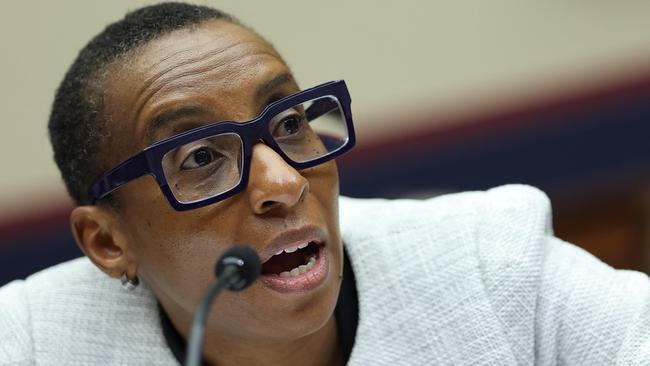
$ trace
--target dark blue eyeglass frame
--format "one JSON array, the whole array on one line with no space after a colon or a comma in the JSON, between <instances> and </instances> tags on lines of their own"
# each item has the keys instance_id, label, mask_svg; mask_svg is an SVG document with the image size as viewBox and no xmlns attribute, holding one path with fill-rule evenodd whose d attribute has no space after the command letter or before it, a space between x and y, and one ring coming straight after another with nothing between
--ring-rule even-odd
<instances>
[{"instance_id":1,"label":"dark blue eyeglass frame","mask_svg":"<svg viewBox=\"0 0 650 366\"><path fill-rule=\"evenodd\" d=\"M247 186L253 145L261 140L283 158L289 165L298 170L312 167L330 160L350 150L355 145L355 136L350 105L351 99L344 80L339 80L322 84L286 97L268 105L255 119L242 123L222 121L190 130L155 143L111 169L93 184L90 191L91 203L95 203L120 187L142 176L153 175L161 190L173 208L178 211L183 211L202 207L227 198L241 192ZM196 201L184 203L177 200L169 186L163 170L162 161L165 154L171 150L187 143L216 135L222 133L234 133L240 136L243 146L243 156L240 181L232 188L222 193ZM329 96L336 97L343 112L348 133L347 141L339 148L315 159L303 162L296 162L289 158L276 143L268 128L268 124L274 116L295 105L318 98Z\"/></svg>"}]
</instances>

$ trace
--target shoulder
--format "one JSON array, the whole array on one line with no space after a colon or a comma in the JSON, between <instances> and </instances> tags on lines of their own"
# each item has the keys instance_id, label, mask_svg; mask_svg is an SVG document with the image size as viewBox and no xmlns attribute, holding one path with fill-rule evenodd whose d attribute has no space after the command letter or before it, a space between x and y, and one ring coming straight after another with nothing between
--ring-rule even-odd
<instances>
[{"instance_id":1,"label":"shoulder","mask_svg":"<svg viewBox=\"0 0 650 366\"><path fill-rule=\"evenodd\" d=\"M35 338L40 337L35 331L39 326L39 321L44 317L50 318L53 323L57 316L57 307L66 305L73 299L65 294L78 283L98 275L86 258L80 258L57 265L37 273L24 280L16 280L0 288L0 359L1 363L7 361L11 364L27 364L34 361L35 351ZM92 280L88 282L96 282Z\"/></svg>"},{"instance_id":2,"label":"shoulder","mask_svg":"<svg viewBox=\"0 0 650 366\"><path fill-rule=\"evenodd\" d=\"M21 352L29 352L39 357L36 361L58 364L71 364L83 359L90 363L105 362L107 356L117 364L137 364L133 357L127 358L128 354L156 356L165 358L168 352L160 335L155 298L144 282L135 291L125 291L118 280L111 279L94 266L85 256L49 268L3 288L0 302L12 302L12 315L6 316L3 311L1 322L18 318L20 322L14 320L8 333L14 334L14 329L19 329ZM140 342L127 342L134 336L140 338ZM1 335L5 329L0 329Z\"/></svg>"},{"instance_id":3,"label":"shoulder","mask_svg":"<svg viewBox=\"0 0 650 366\"><path fill-rule=\"evenodd\" d=\"M399 312L407 303L411 313L424 314L427 321L400 319L421 334L443 335L447 341L443 351L449 352L450 357L460 357L453 350L471 343L478 349L484 346L498 350L501 359L530 360L533 341L536 296L538 292L545 247L551 234L551 209L547 196L536 188L520 185L508 185L485 191L466 192L441 196L423 200L366 200L342 198L340 203L341 235L348 251L361 297L367 297L366 303L380 303L364 314L379 314L384 317L392 317L389 310ZM467 319L464 327L435 325L441 319ZM483 338L479 334L491 334Z\"/></svg>"},{"instance_id":4,"label":"shoulder","mask_svg":"<svg viewBox=\"0 0 650 366\"><path fill-rule=\"evenodd\" d=\"M31 302L39 306L43 303L56 302L61 299L72 300L76 298L79 294L84 293L89 290L94 291L101 291L108 287L114 287L114 283L110 279L91 263L87 257L81 257L65 262L61 263L38 272L28 277L25 281L25 286L30 295Z\"/></svg>"},{"instance_id":5,"label":"shoulder","mask_svg":"<svg viewBox=\"0 0 650 366\"><path fill-rule=\"evenodd\" d=\"M422 243L435 252L443 252L465 246L470 254L477 257L481 273L489 288L493 283L502 283L507 277L511 280L520 275L538 275L545 255L544 250L548 237L553 235L551 207L548 197L539 189L524 185L505 185L485 191L476 191L445 195L423 200L409 200L361 199L341 198L341 227L345 239L356 241L375 235L396 237Z\"/></svg>"},{"instance_id":6,"label":"shoulder","mask_svg":"<svg viewBox=\"0 0 650 366\"><path fill-rule=\"evenodd\" d=\"M56 289L61 287L56 284L67 282L66 278L83 277L84 273L78 276L72 274L80 271L84 266L81 259L71 261L55 266L31 276L25 280L16 280L0 288L0 364L5 361L9 364L29 364L35 361L34 356L35 351L34 340L34 317L39 315L34 313L34 308L43 303L43 299L52 299Z\"/></svg>"},{"instance_id":7,"label":"shoulder","mask_svg":"<svg viewBox=\"0 0 650 366\"><path fill-rule=\"evenodd\" d=\"M631 365L650 364L650 280L646 274L628 270L614 269L580 248L552 237L547 246L538 298L536 328L538 332L535 342L548 351L538 356L543 363L555 359L554 354L561 354L564 361L568 364L612 364Z\"/></svg>"},{"instance_id":8,"label":"shoulder","mask_svg":"<svg viewBox=\"0 0 650 366\"><path fill-rule=\"evenodd\" d=\"M385 228L390 223L391 227L413 228L434 223L439 225L436 229L451 230L474 230L481 241L496 239L502 239L501 235L520 235L522 231L551 232L551 211L549 199L543 192L534 187L522 185L507 185L484 191L475 191L444 195L424 200L402 199L393 200L383 199L360 199L340 197L340 211L342 232L358 232L360 227L368 230Z\"/></svg>"},{"instance_id":9,"label":"shoulder","mask_svg":"<svg viewBox=\"0 0 650 366\"><path fill-rule=\"evenodd\" d=\"M16 280L0 288L0 365L19 364L31 364L33 355L33 345L27 296L24 281Z\"/></svg>"},{"instance_id":10,"label":"shoulder","mask_svg":"<svg viewBox=\"0 0 650 366\"><path fill-rule=\"evenodd\" d=\"M551 205L547 196L537 188L523 185L507 185L484 191L465 192L440 196L424 200L401 199L397 200L340 198L341 231L344 241L354 245L368 241L387 244L374 248L391 256L395 250L403 250L404 246L417 247L417 251L428 251L439 254L464 248L466 254L477 258L480 271L489 286L491 281L501 282L505 276L515 276L517 271L540 271L547 239L552 233Z\"/></svg>"}]
</instances>

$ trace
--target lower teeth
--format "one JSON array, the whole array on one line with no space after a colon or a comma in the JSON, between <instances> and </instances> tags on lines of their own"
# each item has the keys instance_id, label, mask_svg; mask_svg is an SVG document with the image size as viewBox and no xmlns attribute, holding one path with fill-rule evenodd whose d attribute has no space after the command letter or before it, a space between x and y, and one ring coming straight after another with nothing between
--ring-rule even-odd
<instances>
[{"instance_id":1,"label":"lower teeth","mask_svg":"<svg viewBox=\"0 0 650 366\"><path fill-rule=\"evenodd\" d=\"M298 276L307 272L313 268L316 262L316 257L315 255L310 257L308 261L305 265L301 265L295 268L294 268L290 271L285 271L280 273L279 276L284 278L289 277L294 277Z\"/></svg>"}]
</instances>

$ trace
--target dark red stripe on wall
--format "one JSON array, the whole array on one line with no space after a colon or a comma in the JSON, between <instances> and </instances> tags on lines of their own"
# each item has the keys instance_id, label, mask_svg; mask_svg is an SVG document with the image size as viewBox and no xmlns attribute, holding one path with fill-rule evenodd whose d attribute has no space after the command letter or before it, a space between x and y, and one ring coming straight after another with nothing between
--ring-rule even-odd
<instances>
[{"instance_id":1,"label":"dark red stripe on wall","mask_svg":"<svg viewBox=\"0 0 650 366\"><path fill-rule=\"evenodd\" d=\"M50 230L68 226L68 217L72 207L67 204L57 204L52 206L40 207L38 211L23 213L19 215L0 222L0 252L2 247L8 245L17 240L23 237L28 233L37 232L46 232Z\"/></svg>"},{"instance_id":2,"label":"dark red stripe on wall","mask_svg":"<svg viewBox=\"0 0 650 366\"><path fill-rule=\"evenodd\" d=\"M533 104L515 106L471 117L449 118L443 121L416 117L422 126L428 123L433 126L408 135L370 142L356 147L352 153L339 160L342 194L360 197L394 197L422 191L454 191L486 188L505 183L526 183L538 186L553 195L574 193L592 187L615 184L619 181L648 178L650 160L650 74L636 81ZM19 278L55 263L81 255L72 240L68 226L69 206L57 207L0 223L0 285L14 278ZM403 113L396 112L402 122L405 118Z\"/></svg>"},{"instance_id":3,"label":"dark red stripe on wall","mask_svg":"<svg viewBox=\"0 0 650 366\"><path fill-rule=\"evenodd\" d=\"M346 168L360 167L366 164L381 161L386 157L390 158L396 154L407 154L417 150L430 151L438 150L443 151L454 150L470 141L483 140L513 136L530 131L539 132L543 129L557 127L553 125L568 123L575 124L587 124L592 121L588 114L617 112L641 102L650 96L650 74L617 84L614 83L601 88L583 91L573 95L562 95L532 102L501 107L496 110L481 114L477 113L472 117L444 117L439 119L431 116L416 117L420 126L427 126L408 134L385 138L357 146L352 153L340 159L340 165ZM396 112L397 120L402 124L405 118L402 113ZM611 120L620 120L622 116L613 115Z\"/></svg>"}]
</instances>

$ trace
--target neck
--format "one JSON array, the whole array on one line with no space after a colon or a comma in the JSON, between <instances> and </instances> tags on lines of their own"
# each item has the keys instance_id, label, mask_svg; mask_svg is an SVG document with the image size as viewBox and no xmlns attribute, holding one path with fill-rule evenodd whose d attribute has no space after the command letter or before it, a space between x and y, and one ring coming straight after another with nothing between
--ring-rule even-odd
<instances>
[{"instance_id":1,"label":"neck","mask_svg":"<svg viewBox=\"0 0 650 366\"><path fill-rule=\"evenodd\" d=\"M216 332L208 326L206 330L203 348L203 358L207 364L214 366L244 365L300 365L311 366L332 365L336 366L345 364L343 352L338 335L337 323L333 313L324 326L313 333L303 337L286 341L280 340L259 340L243 339L239 337L225 336L220 332ZM179 310L172 305L170 310L162 301L161 303L168 318L183 339L188 340L189 328L192 319L190 315L174 310Z\"/></svg>"},{"instance_id":2,"label":"neck","mask_svg":"<svg viewBox=\"0 0 650 366\"><path fill-rule=\"evenodd\" d=\"M267 365L335 366L344 364L342 353L338 337L335 318L333 314L325 325L317 331L309 335L296 340L286 341L254 342L239 339L235 340L226 339L207 332L204 347L204 358L209 364L214 366L247 365L254 366Z\"/></svg>"}]
</instances>

